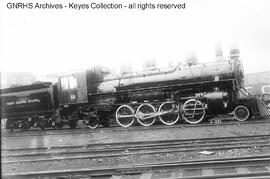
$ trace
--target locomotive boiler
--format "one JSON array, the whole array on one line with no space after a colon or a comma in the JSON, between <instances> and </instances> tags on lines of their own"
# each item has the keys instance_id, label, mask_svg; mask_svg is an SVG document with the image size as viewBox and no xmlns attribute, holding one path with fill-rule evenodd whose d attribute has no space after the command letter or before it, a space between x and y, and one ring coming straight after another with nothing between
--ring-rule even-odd
<instances>
[{"instance_id":1,"label":"locomotive boiler","mask_svg":"<svg viewBox=\"0 0 270 179\"><path fill-rule=\"evenodd\" d=\"M87 121L90 128L95 128L100 124L107 125L111 124L113 118L121 126L126 127L130 126L136 121L142 125L146 126L150 126L158 119L163 123L167 125L175 124L178 120L183 119L187 122L193 124L200 123L203 119L212 117L221 114L226 114L235 110L235 118L240 121L243 121L250 117L250 110L243 100L241 101L239 97L240 90L243 85L243 67L239 57L239 50L232 50L230 59L226 60L219 60L214 62L194 64L190 63L165 69L152 68L139 72L130 73L122 75L114 75L105 69L100 67L76 73L66 74L58 76L60 93L60 105L63 109L67 107L68 114ZM73 84L77 84L72 88Z\"/></svg>"}]
</instances>

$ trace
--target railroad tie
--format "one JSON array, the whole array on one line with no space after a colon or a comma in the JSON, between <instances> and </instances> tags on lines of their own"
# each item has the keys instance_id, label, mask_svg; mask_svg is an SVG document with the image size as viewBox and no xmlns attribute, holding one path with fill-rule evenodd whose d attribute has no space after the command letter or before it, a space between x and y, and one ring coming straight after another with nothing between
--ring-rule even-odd
<instances>
[{"instance_id":1,"label":"railroad tie","mask_svg":"<svg viewBox=\"0 0 270 179\"><path fill-rule=\"evenodd\" d=\"M270 166L265 166L265 167L270 173Z\"/></svg>"},{"instance_id":2,"label":"railroad tie","mask_svg":"<svg viewBox=\"0 0 270 179\"><path fill-rule=\"evenodd\" d=\"M247 169L249 168L242 167L238 167L236 168L235 168L238 174L242 174L249 173L251 172Z\"/></svg>"},{"instance_id":3,"label":"railroad tie","mask_svg":"<svg viewBox=\"0 0 270 179\"><path fill-rule=\"evenodd\" d=\"M142 174L139 179L151 179L151 178L153 174L152 172L145 172L147 173L142 173Z\"/></svg>"},{"instance_id":4,"label":"railroad tie","mask_svg":"<svg viewBox=\"0 0 270 179\"><path fill-rule=\"evenodd\" d=\"M113 176L109 179L119 179L123 176L119 175L111 175Z\"/></svg>"},{"instance_id":5,"label":"railroad tie","mask_svg":"<svg viewBox=\"0 0 270 179\"><path fill-rule=\"evenodd\" d=\"M205 176L214 176L215 174L214 170L212 169L202 169L202 175Z\"/></svg>"}]
</instances>

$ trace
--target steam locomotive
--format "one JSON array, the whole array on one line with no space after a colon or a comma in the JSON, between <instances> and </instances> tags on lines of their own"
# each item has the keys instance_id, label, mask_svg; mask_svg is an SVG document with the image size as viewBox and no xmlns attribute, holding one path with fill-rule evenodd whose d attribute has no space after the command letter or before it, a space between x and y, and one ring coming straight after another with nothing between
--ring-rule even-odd
<instances>
[{"instance_id":1,"label":"steam locomotive","mask_svg":"<svg viewBox=\"0 0 270 179\"><path fill-rule=\"evenodd\" d=\"M43 128L46 127L55 127L61 128L66 123L72 128L76 127L78 120L82 120L85 125L92 129L96 128L101 124L105 126L115 123L126 128L136 122L144 126L151 126L157 119L166 125L172 125L182 119L188 123L192 124L196 124L206 119L219 115L233 112L235 118L239 121L244 121L253 116L269 116L270 112L269 107L264 104L261 100L247 94L245 98L241 98L239 94L243 91L243 67L239 57L239 50L231 50L230 60L219 60L215 62L207 63L195 63L191 61L184 65L180 65L166 69L150 68L141 72L131 73L120 75L111 74L107 69L100 67L96 67L89 70L52 76L58 78L58 83L54 84L42 83L14 88L5 89L1 90L1 118L7 118L6 129L22 128L27 129L32 126Z\"/></svg>"}]
</instances>

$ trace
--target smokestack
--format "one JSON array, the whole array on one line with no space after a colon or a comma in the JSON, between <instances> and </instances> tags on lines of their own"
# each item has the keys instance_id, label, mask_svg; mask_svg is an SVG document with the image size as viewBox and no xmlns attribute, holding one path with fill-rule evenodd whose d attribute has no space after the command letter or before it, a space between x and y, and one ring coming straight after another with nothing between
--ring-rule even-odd
<instances>
[{"instance_id":1,"label":"smokestack","mask_svg":"<svg viewBox=\"0 0 270 179\"><path fill-rule=\"evenodd\" d=\"M221 43L219 43L219 42L215 44L215 57L217 61L222 61L223 59L223 51Z\"/></svg>"}]
</instances>

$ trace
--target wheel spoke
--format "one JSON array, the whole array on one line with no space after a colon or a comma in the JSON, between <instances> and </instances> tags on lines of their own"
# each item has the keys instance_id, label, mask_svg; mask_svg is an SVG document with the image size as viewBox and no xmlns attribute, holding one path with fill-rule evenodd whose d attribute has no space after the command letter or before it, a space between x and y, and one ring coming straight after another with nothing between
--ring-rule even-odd
<instances>
[{"instance_id":1,"label":"wheel spoke","mask_svg":"<svg viewBox=\"0 0 270 179\"><path fill-rule=\"evenodd\" d=\"M136 116L139 123L144 126L148 126L152 125L155 121L156 117L155 112L156 114L156 110L155 107L150 104L146 103L147 104L141 104L138 108L136 112Z\"/></svg>"},{"instance_id":2,"label":"wheel spoke","mask_svg":"<svg viewBox=\"0 0 270 179\"><path fill-rule=\"evenodd\" d=\"M160 121L166 125L172 125L176 123L179 119L179 112L177 104L172 102L166 102L162 104L161 104L158 111L161 112L165 112L165 114L159 115L159 117Z\"/></svg>"},{"instance_id":3,"label":"wheel spoke","mask_svg":"<svg viewBox=\"0 0 270 179\"><path fill-rule=\"evenodd\" d=\"M234 111L234 118L239 121L242 122L246 120L250 117L250 113L247 107L242 105L240 105L236 107Z\"/></svg>"},{"instance_id":4,"label":"wheel spoke","mask_svg":"<svg viewBox=\"0 0 270 179\"><path fill-rule=\"evenodd\" d=\"M119 125L123 127L127 127L133 124L134 120L134 112L132 108L130 106L126 105L123 105L119 107L116 112L116 120Z\"/></svg>"},{"instance_id":5,"label":"wheel spoke","mask_svg":"<svg viewBox=\"0 0 270 179\"><path fill-rule=\"evenodd\" d=\"M191 124L196 124L200 122L204 119L205 113L205 109L201 101L195 99L191 99L187 101L186 101L183 106L183 110L184 112L182 116L186 122L190 123Z\"/></svg>"}]
</instances>

